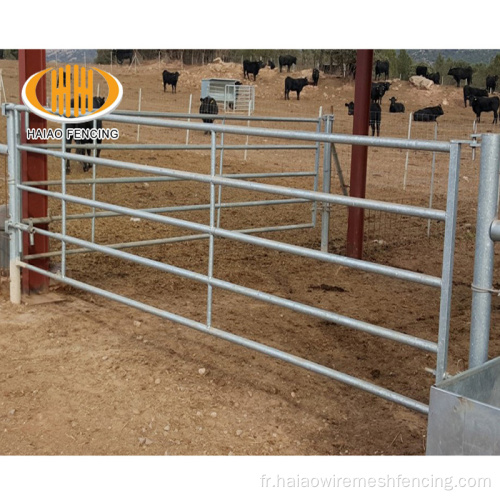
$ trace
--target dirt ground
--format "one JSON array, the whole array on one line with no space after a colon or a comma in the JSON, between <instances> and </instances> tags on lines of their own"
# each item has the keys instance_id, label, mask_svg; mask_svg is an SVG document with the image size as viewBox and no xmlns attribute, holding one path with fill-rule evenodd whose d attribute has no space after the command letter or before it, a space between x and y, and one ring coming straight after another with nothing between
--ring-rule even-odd
<instances>
[{"instance_id":1,"label":"dirt ground","mask_svg":"<svg viewBox=\"0 0 500 500\"><path fill-rule=\"evenodd\" d=\"M88 293L52 282L49 295L24 297L21 306L9 304L8 277L2 277L0 304L0 454L8 455L420 455L425 453L427 417L353 388L236 345ZM215 239L214 277L430 340L437 340L439 293L433 289L243 243ZM435 356L394 342L214 288L213 326L263 343L396 391L419 401L428 402ZM68 276L203 323L207 313L207 285L94 252L68 255ZM196 112L202 78L242 78L241 65L216 63L197 68L156 62L135 67L102 67L117 76L125 87L122 109L137 109L140 88L142 110L188 112L190 95ZM479 157L463 146L448 370L452 375L467 368ZM427 235L427 222L366 212L364 259L437 276L441 275L443 227L433 221ZM241 81L256 87L256 116L315 117L320 113L334 112L336 132L351 133L352 120L344 105L354 97L354 81L321 74L318 87L305 87L300 100L283 98L284 73L264 67L255 82ZM432 155L375 148L369 150L367 198L428 206ZM447 85L417 91L410 83L393 80L390 92L406 105L407 112L399 117L388 113L388 98L384 98L381 136L407 137L409 112L423 106L442 104L446 114L439 119L439 139L468 139L473 124L472 110L463 106L462 89ZM98 200L139 208L209 203L209 186L186 181L98 185L96 194ZM314 166L313 151L253 150L224 153L224 174L301 172ZM311 204L295 204L226 209L221 210L221 227L229 229L259 228L311 222ZM189 231L123 216L96 220L95 241L106 244L181 236ZM203 239L131 249L126 251L201 274L208 270L208 241ZM208 151L106 151L101 157L209 174L210 156ZM185 143L186 131L120 124L120 142L143 143ZM263 233L257 236L319 250L320 226L314 228ZM347 211L344 207L332 207L329 252L345 255ZM433 207L445 208L448 162L444 155L435 155ZM14 62L0 61L8 100L17 102L17 68ZM269 196L224 187L222 202L263 200ZM89 239L92 224L86 219L69 222L68 235ZM177 93L163 92L161 70L180 71ZM259 181L312 189L310 176ZM350 148L338 145L337 152L347 184L350 176ZM167 214L186 220L208 223L208 210ZM434 138L434 124L415 124L411 137ZM136 174L99 166L98 177L116 177ZM60 179L60 160L49 158L49 179ZM68 193L90 197L90 185L69 185ZM189 144L209 144L209 136L192 130ZM68 180L90 178L75 162ZM487 114L477 131L498 131ZM260 126L314 129L312 124L270 124ZM500 353L498 334L492 331L490 355ZM60 202L50 200L50 214L60 214ZM338 176L332 175L332 192L341 194ZM68 203L68 213L81 213L83 207ZM298 69L292 76L310 76L310 69ZM1 120L0 139L5 143L5 120ZM241 143L245 138L227 138L224 144ZM498 304L494 298L492 325L498 315ZM249 144L266 143L251 136ZM406 189L401 188L407 163ZM61 248L56 242L51 242L51 251ZM57 270L59 257L50 260ZM50 228L61 229L55 221Z\"/></svg>"}]
</instances>

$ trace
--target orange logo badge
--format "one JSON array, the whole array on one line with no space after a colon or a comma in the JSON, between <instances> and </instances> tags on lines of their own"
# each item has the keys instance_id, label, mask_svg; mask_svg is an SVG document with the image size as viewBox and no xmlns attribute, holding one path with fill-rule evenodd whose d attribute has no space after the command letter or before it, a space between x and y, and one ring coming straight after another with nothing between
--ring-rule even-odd
<instances>
[{"instance_id":1,"label":"orange logo badge","mask_svg":"<svg viewBox=\"0 0 500 500\"><path fill-rule=\"evenodd\" d=\"M98 118L113 111L119 104L123 96L123 88L120 82L112 75L95 67L88 71L84 68L74 64L73 74L71 74L71 65L66 65L65 69L59 67L59 71L49 68L32 75L25 83L22 90L22 99L24 103L32 112L45 119L61 123L75 123L84 122ZM36 96L36 88L41 78L51 71L51 106L50 110L43 107ZM93 70L99 73L106 81L109 91L104 103L100 100L94 100L93 91ZM101 106L97 109L93 109L96 102Z\"/></svg>"}]
</instances>

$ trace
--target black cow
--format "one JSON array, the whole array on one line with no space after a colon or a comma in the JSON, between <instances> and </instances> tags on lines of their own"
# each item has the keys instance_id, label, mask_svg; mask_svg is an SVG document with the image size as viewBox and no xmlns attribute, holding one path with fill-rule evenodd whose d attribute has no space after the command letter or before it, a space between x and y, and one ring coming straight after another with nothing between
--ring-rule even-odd
<instances>
[{"instance_id":1,"label":"black cow","mask_svg":"<svg viewBox=\"0 0 500 500\"><path fill-rule=\"evenodd\" d=\"M172 93L176 92L176 88L179 76L180 76L179 72L172 73L168 72L170 71L164 70L162 74L163 78L164 92L166 91L166 86L171 84L172 88Z\"/></svg>"},{"instance_id":2,"label":"black cow","mask_svg":"<svg viewBox=\"0 0 500 500\"><path fill-rule=\"evenodd\" d=\"M492 111L494 115L493 124L497 123L498 119L498 111L500 103L500 100L498 96L492 97L472 97L470 101L471 106L477 118L477 122L480 123L480 116L482 112L490 112Z\"/></svg>"},{"instance_id":3,"label":"black cow","mask_svg":"<svg viewBox=\"0 0 500 500\"><path fill-rule=\"evenodd\" d=\"M381 82L377 83L372 83L371 90L371 101L377 103L381 104L383 95L385 95L385 92L389 90L391 83L389 82Z\"/></svg>"},{"instance_id":4,"label":"black cow","mask_svg":"<svg viewBox=\"0 0 500 500\"><path fill-rule=\"evenodd\" d=\"M312 77L313 85L316 86L318 85L319 77L320 76L319 71L317 68L314 68L312 72Z\"/></svg>"},{"instance_id":5,"label":"black cow","mask_svg":"<svg viewBox=\"0 0 500 500\"><path fill-rule=\"evenodd\" d=\"M124 61L125 59L129 59L130 63L131 64L133 60L134 52L134 50L130 49L126 49L128 50L113 50L113 54L116 58L117 62L121 65Z\"/></svg>"},{"instance_id":6,"label":"black cow","mask_svg":"<svg viewBox=\"0 0 500 500\"><path fill-rule=\"evenodd\" d=\"M468 99L470 101L472 97L488 97L488 91L485 89L481 89L469 86L470 85L465 85L463 89L464 105L466 108Z\"/></svg>"},{"instance_id":7,"label":"black cow","mask_svg":"<svg viewBox=\"0 0 500 500\"><path fill-rule=\"evenodd\" d=\"M385 75L384 78L387 79L389 74L389 62L387 61L381 61L377 60L375 64L375 78L378 79L382 73Z\"/></svg>"},{"instance_id":8,"label":"black cow","mask_svg":"<svg viewBox=\"0 0 500 500\"><path fill-rule=\"evenodd\" d=\"M370 107L370 114L369 123L372 130L372 136L374 136L376 131L378 137L380 134L380 130L381 118L382 114L380 104L371 102ZM350 102L345 104L348 109L348 115L350 116L354 115L354 102Z\"/></svg>"},{"instance_id":9,"label":"black cow","mask_svg":"<svg viewBox=\"0 0 500 500\"><path fill-rule=\"evenodd\" d=\"M491 93L493 93L494 92L496 88L496 84L498 80L498 75L490 76L488 75L486 78L486 89Z\"/></svg>"},{"instance_id":10,"label":"black cow","mask_svg":"<svg viewBox=\"0 0 500 500\"><path fill-rule=\"evenodd\" d=\"M440 84L440 79L441 77L439 72L434 72L436 73L429 73L427 76L427 78L431 80L435 84Z\"/></svg>"},{"instance_id":11,"label":"black cow","mask_svg":"<svg viewBox=\"0 0 500 500\"><path fill-rule=\"evenodd\" d=\"M282 71L283 66L287 66L287 72L289 72L292 65L296 65L297 61L297 58L293 56L289 55L284 55L286 56L279 56L279 68L281 73Z\"/></svg>"},{"instance_id":12,"label":"black cow","mask_svg":"<svg viewBox=\"0 0 500 500\"><path fill-rule=\"evenodd\" d=\"M419 110L414 113L413 117L414 121L429 122L436 121L438 116L444 115L444 111L440 105L432 107L427 107Z\"/></svg>"},{"instance_id":13,"label":"black cow","mask_svg":"<svg viewBox=\"0 0 500 500\"><path fill-rule=\"evenodd\" d=\"M305 86L310 85L310 83L307 78L303 78L295 79L290 77L286 77L285 82L285 99L289 101L289 91L296 91L297 95L297 100L300 100L300 93Z\"/></svg>"},{"instance_id":14,"label":"black cow","mask_svg":"<svg viewBox=\"0 0 500 500\"><path fill-rule=\"evenodd\" d=\"M275 69L275 67L276 67L274 62L272 60L268 60L268 63L267 64L271 70Z\"/></svg>"},{"instance_id":15,"label":"black cow","mask_svg":"<svg viewBox=\"0 0 500 500\"><path fill-rule=\"evenodd\" d=\"M427 73L428 69L426 66L422 65L416 67L416 75L418 76L422 76L426 78L427 78Z\"/></svg>"},{"instance_id":16,"label":"black cow","mask_svg":"<svg viewBox=\"0 0 500 500\"><path fill-rule=\"evenodd\" d=\"M66 129L74 128L89 129L94 128L94 122L92 119L91 121L79 123L74 123L70 122L66 124ZM93 97L93 109L96 110L103 106L106 100L104 97ZM87 155L92 156L92 150L85 148L77 148L76 153L82 155L89 154ZM84 139L80 140L75 140L75 144L79 145L86 144L91 144L95 141L91 139ZM72 137L70 135L67 140L66 147L66 152L71 152ZM86 172L92 167L92 163L83 161L83 171ZM102 129L102 120L97 119L96 122L96 129ZM66 173L70 174L70 160L66 159ZM96 149L96 157L100 157L100 149ZM99 139L95 139L97 144L101 144L103 140ZM71 99L71 108L74 108L74 99ZM88 99L85 104L88 106Z\"/></svg>"},{"instance_id":17,"label":"black cow","mask_svg":"<svg viewBox=\"0 0 500 500\"><path fill-rule=\"evenodd\" d=\"M457 84L457 87L460 87L460 80L467 80L467 85L471 85L472 81L472 73L473 71L471 67L463 68L458 67L456 68L452 68L448 71L448 75L452 76L455 80Z\"/></svg>"},{"instance_id":18,"label":"black cow","mask_svg":"<svg viewBox=\"0 0 500 500\"><path fill-rule=\"evenodd\" d=\"M205 97L200 99L201 102L199 110L199 114L207 114L218 115L218 106L216 100L210 96ZM202 121L205 123L212 123L215 121L212 119L203 118ZM205 135L209 133L209 131L205 131Z\"/></svg>"},{"instance_id":19,"label":"black cow","mask_svg":"<svg viewBox=\"0 0 500 500\"><path fill-rule=\"evenodd\" d=\"M391 97L390 100L391 103L389 108L389 112L394 113L403 113L405 112L405 108L404 104L395 102L398 100L394 97Z\"/></svg>"},{"instance_id":20,"label":"black cow","mask_svg":"<svg viewBox=\"0 0 500 500\"><path fill-rule=\"evenodd\" d=\"M256 79L256 77L259 72L261 68L265 67L265 63L261 61L254 61L244 60L243 63L244 78L246 78L250 79L250 74L254 74L254 82Z\"/></svg>"}]
</instances>

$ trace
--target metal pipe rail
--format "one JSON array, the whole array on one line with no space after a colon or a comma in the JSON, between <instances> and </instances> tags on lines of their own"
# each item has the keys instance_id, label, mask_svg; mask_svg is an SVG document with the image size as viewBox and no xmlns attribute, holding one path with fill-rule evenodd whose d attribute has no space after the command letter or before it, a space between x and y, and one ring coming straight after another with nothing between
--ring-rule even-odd
<instances>
[{"instance_id":1,"label":"metal pipe rail","mask_svg":"<svg viewBox=\"0 0 500 500\"><path fill-rule=\"evenodd\" d=\"M356 145L360 145L418 150L449 153L451 149L450 142L428 141L361 136L300 131L287 131L265 128L252 128L237 126L180 122L160 119L135 117L122 116L111 113L102 120L113 122L146 125L170 128L188 129L204 131L211 131L215 133L228 133L240 135L246 135L296 140L313 141L328 143ZM213 115L199 115L200 119L209 117L213 119Z\"/></svg>"},{"instance_id":2,"label":"metal pipe rail","mask_svg":"<svg viewBox=\"0 0 500 500\"><path fill-rule=\"evenodd\" d=\"M111 177L112 178L67 179L66 181L66 185L80 185L103 184L137 183L162 182L174 181L179 179L171 177L160 176L162 177L123 177L119 178ZM297 177L301 177L316 176L315 172L299 172L281 173L263 174L259 173L237 174L225 174L224 177L245 179L250 178L264 178ZM62 184L62 181L54 180L50 181L28 181L24 183L24 185L31 186L57 186Z\"/></svg>"},{"instance_id":3,"label":"metal pipe rail","mask_svg":"<svg viewBox=\"0 0 500 500\"><path fill-rule=\"evenodd\" d=\"M396 148L449 153L451 149L451 143L442 141L431 141L408 139L385 138L339 134L328 134L319 132L289 131L265 128L253 128L238 126L185 122L154 118L143 118L139 116L129 116L112 113L103 117L103 121L107 121L119 123L127 123L135 125L154 126L187 130L207 131L217 133L229 133L239 135L246 135L321 142L327 143L374 146L388 148ZM28 111L26 106L15 104L5 104L5 110ZM184 115L190 118L214 118L214 115Z\"/></svg>"},{"instance_id":4,"label":"metal pipe rail","mask_svg":"<svg viewBox=\"0 0 500 500\"><path fill-rule=\"evenodd\" d=\"M14 228L27 232L32 232L51 237L69 244L89 248L99 252L159 270L168 272L173 275L190 279L197 282L240 294L258 300L282 307L340 325L345 326L374 335L418 348L433 353L437 353L437 344L423 339L374 325L358 320L286 299L267 293L204 275L191 271L105 246L95 244L76 238L44 230L24 224L15 224Z\"/></svg>"},{"instance_id":5,"label":"metal pipe rail","mask_svg":"<svg viewBox=\"0 0 500 500\"><path fill-rule=\"evenodd\" d=\"M117 144L86 144L78 145L78 149L93 150L173 150L202 151L211 150L210 145L196 144L187 145L177 144L145 144L119 143ZM261 145L255 144L227 145L216 145L217 150L306 150L315 150L317 146L299 145ZM46 149L60 149L60 144L52 143L38 145ZM70 149L75 149L74 143Z\"/></svg>"},{"instance_id":6,"label":"metal pipe rail","mask_svg":"<svg viewBox=\"0 0 500 500\"><path fill-rule=\"evenodd\" d=\"M316 118L300 117L273 117L249 115L237 115L229 114L225 115L217 114L215 119L229 121L249 121L272 122L295 123L317 123L318 119ZM118 110L113 113L119 115L124 115L134 117L172 118L185 120L195 118L200 119L207 116L203 114L174 113L168 112L146 111L125 110ZM214 114L209 117L214 118Z\"/></svg>"},{"instance_id":7,"label":"metal pipe rail","mask_svg":"<svg viewBox=\"0 0 500 500\"><path fill-rule=\"evenodd\" d=\"M142 240L123 243L107 244L102 246L115 249L126 249L165 244L176 243L206 239L210 236L207 234L197 234L193 235L166 238L162 238L151 240ZM292 229L309 229L314 227L311 223L304 224L288 225L281 226L262 227L247 229L234 229L233 231L247 234L267 232L284 231ZM64 252L63 251L56 251L30 255L25 257L25 261L33 260L40 258L61 256ZM66 255L88 253L94 252L99 250L87 248L66 250ZM27 223L23 221L24 225Z\"/></svg>"},{"instance_id":8,"label":"metal pipe rail","mask_svg":"<svg viewBox=\"0 0 500 500\"><path fill-rule=\"evenodd\" d=\"M367 271L432 287L439 288L442 283L440 278L420 273L345 257L284 243L246 235L232 231L208 226L201 224L165 216L137 209L128 208L103 202L93 201L85 198L43 190L19 184L18 189L39 194L68 202L115 212L118 214L141 218L155 222L169 224L184 229L194 230L204 234L222 237L271 249L285 251L295 255L314 258L321 261L337 264L363 271Z\"/></svg>"},{"instance_id":9,"label":"metal pipe rail","mask_svg":"<svg viewBox=\"0 0 500 500\"><path fill-rule=\"evenodd\" d=\"M302 189L288 188L232 179L215 175L197 174L170 169L128 162L118 161L95 157L91 161L98 165L121 168L127 170L136 170L140 168L141 172L155 174L162 174L180 179L218 185L286 196L298 197L308 200L340 205L370 209L410 216L443 221L446 219L446 212L441 210L363 199L323 193L317 193ZM17 148L21 151L28 151L60 158L78 161L88 158L83 155L53 151L47 151L41 148L20 144Z\"/></svg>"},{"instance_id":10,"label":"metal pipe rail","mask_svg":"<svg viewBox=\"0 0 500 500\"><path fill-rule=\"evenodd\" d=\"M63 282L74 287L109 299L174 322L193 329L253 350L286 362L343 383L424 414L428 414L429 410L428 405L371 383L283 351L233 334L178 315L99 288L67 277L63 279L60 275L43 270L22 261L17 261L17 266L38 272L54 280Z\"/></svg>"},{"instance_id":11,"label":"metal pipe rail","mask_svg":"<svg viewBox=\"0 0 500 500\"><path fill-rule=\"evenodd\" d=\"M228 208L237 208L261 206L267 206L289 204L296 204L305 203L304 199L297 199L290 198L283 200L269 200L265 202L259 201L238 202L226 203L215 203L215 209ZM191 205L164 207L145 209L141 209L146 212L153 213L167 213L202 210L206 210L210 208L209 204L203 205ZM74 220L96 218L118 217L122 215L111 211L101 211L79 214L70 214L66 216L66 220ZM33 224L40 224L45 223L58 222L62 220L62 216L50 215L46 217L23 219L23 222L30 222ZM309 227L315 227L311 224L308 224ZM26 182L25 186L29 186Z\"/></svg>"}]
</instances>

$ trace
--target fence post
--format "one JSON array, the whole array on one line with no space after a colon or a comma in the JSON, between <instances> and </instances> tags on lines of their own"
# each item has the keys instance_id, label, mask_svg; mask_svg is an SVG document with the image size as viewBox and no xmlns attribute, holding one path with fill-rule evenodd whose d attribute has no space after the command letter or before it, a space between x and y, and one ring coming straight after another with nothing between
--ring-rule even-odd
<instances>
[{"instance_id":1,"label":"fence post","mask_svg":"<svg viewBox=\"0 0 500 500\"><path fill-rule=\"evenodd\" d=\"M314 174L313 189L317 193L319 186L319 161L320 157L321 143L316 141L315 160ZM314 201L312 207L312 223L313 227L316 227L317 217L317 201ZM319 112L318 121L316 125L316 132L319 133L321 132L322 120L322 107L320 107Z\"/></svg>"},{"instance_id":2,"label":"fence post","mask_svg":"<svg viewBox=\"0 0 500 500\"><path fill-rule=\"evenodd\" d=\"M22 87L29 77L41 70L46 68L46 55L45 50L19 50L19 93L21 94ZM20 180L43 181L48 180L47 157L42 154L27 152L20 153L21 160L20 167L22 172ZM22 218L29 218L46 217L48 212L48 199L45 195L30 193L23 193ZM39 293L47 291L49 286L49 279L40 273L29 270L25 270L22 275L22 284L23 292L28 293L34 292ZM49 241L47 237L36 234L31 238L24 234L23 255L46 253L49 249ZM18 121L19 115L16 115L16 129L20 134L20 143L27 143L37 145L46 141L35 139L27 140L26 129L28 122L27 116L21 120L20 127ZM29 114L29 128L47 128L47 121L34 114ZM46 84L42 78L36 90L39 103L45 106L47 99ZM49 270L49 258L33 259L31 264L44 270ZM48 223L38 226L44 229L48 229Z\"/></svg>"},{"instance_id":3,"label":"fence post","mask_svg":"<svg viewBox=\"0 0 500 500\"><path fill-rule=\"evenodd\" d=\"M216 227L219 228L220 226L221 213L221 209L222 199L221 201L222 193L222 186L220 183L218 187L217 210L217 218ZM223 177L223 168L224 146L224 132L221 132L220 149L219 172L219 176ZM225 116L222 121L222 125L225 125Z\"/></svg>"},{"instance_id":4,"label":"fence post","mask_svg":"<svg viewBox=\"0 0 500 500\"><path fill-rule=\"evenodd\" d=\"M403 190L406 190L407 173L408 167L410 150L407 150L406 155L405 168L404 173L403 186ZM408 140L411 139L411 129L412 117L413 113L411 111L409 115L408 134Z\"/></svg>"},{"instance_id":5,"label":"fence post","mask_svg":"<svg viewBox=\"0 0 500 500\"><path fill-rule=\"evenodd\" d=\"M331 187L331 160L332 156L331 149L331 142L325 142L323 156L323 193L330 193ZM323 203L321 237L321 252L328 252L329 227L330 225L330 205L327 203ZM332 115L327 115L324 117L325 121L325 134L332 134Z\"/></svg>"},{"instance_id":6,"label":"fence post","mask_svg":"<svg viewBox=\"0 0 500 500\"><path fill-rule=\"evenodd\" d=\"M142 94L142 90L140 87L139 91L138 100L138 110L140 113L141 109ZM139 142L140 132L140 126L138 123L137 128L137 142Z\"/></svg>"},{"instance_id":7,"label":"fence post","mask_svg":"<svg viewBox=\"0 0 500 500\"><path fill-rule=\"evenodd\" d=\"M209 214L210 222L209 247L208 270L207 275L208 279L207 296L207 319L206 324L209 329L212 325L212 309L213 287L210 281L213 277L214 261L214 234L213 232L215 228L215 212L216 198L214 178L216 174L216 155L217 151L216 142L216 133L211 130L211 150L210 173L211 178L210 187L210 216Z\"/></svg>"},{"instance_id":8,"label":"fence post","mask_svg":"<svg viewBox=\"0 0 500 500\"><path fill-rule=\"evenodd\" d=\"M457 213L461 147L460 142L451 142L448 176L446 210L445 231L443 249L441 289L439 319L438 346L436 368L436 383L441 382L445 376L447 367L452 292L455 242Z\"/></svg>"},{"instance_id":9,"label":"fence post","mask_svg":"<svg viewBox=\"0 0 500 500\"><path fill-rule=\"evenodd\" d=\"M190 115L192 111L192 95L191 93L189 99L188 114ZM186 145L188 145L189 141L189 136L190 130L189 127L186 131ZM189 117L187 121L190 122L191 119Z\"/></svg>"},{"instance_id":10,"label":"fence post","mask_svg":"<svg viewBox=\"0 0 500 500\"><path fill-rule=\"evenodd\" d=\"M7 112L7 134L8 156L8 186L9 196L8 209L10 222L15 225L21 221L20 205L17 200L20 199L20 193L16 193L19 180L19 174L20 170L16 164L16 160L18 156L16 149L16 136L15 111L11 110ZM10 301L15 304L21 304L21 271L16 262L19 260L21 247L19 230L9 226L10 248Z\"/></svg>"},{"instance_id":11,"label":"fence post","mask_svg":"<svg viewBox=\"0 0 500 500\"><path fill-rule=\"evenodd\" d=\"M248 110L248 117L252 116L251 115L251 101L249 101ZM244 152L244 159L246 162L247 158L247 149L245 149ZM249 142L249 137L247 134L246 139L246 146L248 146ZM250 125L250 121L247 121L247 126L249 129Z\"/></svg>"},{"instance_id":12,"label":"fence post","mask_svg":"<svg viewBox=\"0 0 500 500\"><path fill-rule=\"evenodd\" d=\"M493 278L494 256L494 243L490 236L490 228L493 221L497 218L498 212L500 145L500 134L482 134L481 139L481 149L476 234L476 240L472 289L471 323L470 338L469 368L473 368L481 365L487 361L488 353L491 307L491 291Z\"/></svg>"},{"instance_id":13,"label":"fence post","mask_svg":"<svg viewBox=\"0 0 500 500\"><path fill-rule=\"evenodd\" d=\"M436 153L434 152L433 151L432 160L431 174L430 187L429 208L432 208L433 203L434 185L435 169L436 157ZM438 125L436 121L435 125L434 136L434 140L437 141L437 140ZM427 236L430 237L430 229L431 219L428 219L427 228Z\"/></svg>"}]
</instances>

